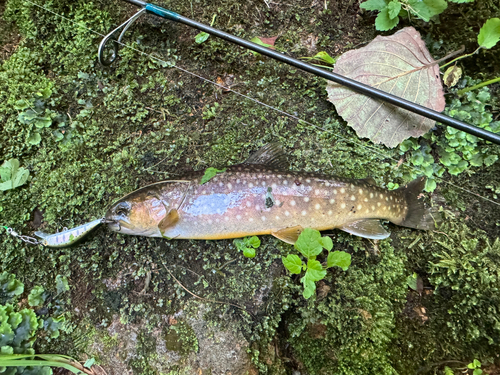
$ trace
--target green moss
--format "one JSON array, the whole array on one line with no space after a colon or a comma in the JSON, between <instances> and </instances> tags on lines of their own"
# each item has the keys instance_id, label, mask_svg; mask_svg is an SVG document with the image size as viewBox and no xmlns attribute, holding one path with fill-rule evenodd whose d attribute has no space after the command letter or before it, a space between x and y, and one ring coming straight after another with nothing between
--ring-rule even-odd
<instances>
[{"instance_id":1,"label":"green moss","mask_svg":"<svg viewBox=\"0 0 500 375\"><path fill-rule=\"evenodd\" d=\"M187 172L242 162L250 152L269 142L282 142L294 169L312 171L355 178L374 177L381 186L409 173L404 165L398 168L399 152L361 141L337 116L327 100L323 81L265 58L257 58L235 46L212 37L200 46L192 42L197 31L149 17L129 30L125 40L139 50L158 55L166 65L129 49L120 50L120 59L110 68L102 68L95 63L99 36L19 0L9 0L5 14L24 36L18 48L0 67L0 118L4 130L0 135L4 160L15 156L30 170L30 183L0 195L0 221L27 235L38 229L30 226L36 208L43 212L44 230L50 232L101 217L110 203L138 187ZM458 245L452 249L454 256L465 260L457 275L434 265L446 250L434 242L439 236L393 227L394 240L379 243L380 256L371 255L372 243L337 232L336 249L353 253L352 269L328 274L325 286L332 288L325 298L308 303L301 298L298 281L282 274L280 257L290 251L291 247L265 235L256 258L244 259L229 241L172 241L116 235L102 228L84 243L69 250L28 246L7 235L0 236L0 268L15 272L26 285L40 285L49 290L58 274L69 278L72 307L80 312L71 316L71 330L43 346L45 352L66 350L85 351L84 339L102 335L106 349L118 347L117 339L100 331L111 323L115 314L125 324L147 323L140 337L141 356L130 363L137 373L156 373L154 349L147 330L163 324L162 317L183 310L186 317L202 314L210 328L224 325L231 317L231 329L240 331L251 344L251 355L260 373L287 373L301 365L311 373L387 373L415 369L431 360L493 355L497 349L494 303L497 296L486 281L497 271L483 260L494 258L493 245L486 246L486 235L494 236L490 222L487 234L455 224L440 230L459 243L461 236L483 238L464 254ZM333 54L333 47L366 42L372 36L355 29L343 34L337 4L330 4L332 14L305 2L272 10L256 2L196 1L186 2L164 1L159 4L207 23L217 14L215 26L244 37L281 35L276 45L292 54L308 54L300 41L310 33ZM84 1L68 2L58 0L43 5L103 34L124 20L130 9L117 1L98 3ZM40 130L41 142L35 146L27 142L34 125L19 122L15 102L36 100L38 91L52 90L43 107L68 119ZM406 277L416 271L436 293L422 301L432 317L431 323L423 323L408 312ZM495 206L474 202L474 197L438 184L453 209L461 208L474 219L466 224L473 228L479 215L494 218ZM169 66L174 64L211 79L233 77L235 90L308 120L311 124L292 119L259 104L215 87ZM187 355L197 352L197 339L185 322L162 332L174 349L180 346L174 343L178 338ZM489 170L481 166L469 181L451 181L485 196L484 186L496 186L497 166ZM245 306L252 295L251 315L231 305L206 303L200 312L199 301L186 292L162 266L162 262L190 290L201 297ZM406 250L419 234L423 238L406 254ZM448 310L456 320L447 324ZM451 289L451 299L441 293ZM145 290L148 272L152 278ZM298 20L296 6L302 7ZM295 362L287 362L284 353Z\"/></svg>"}]
</instances>

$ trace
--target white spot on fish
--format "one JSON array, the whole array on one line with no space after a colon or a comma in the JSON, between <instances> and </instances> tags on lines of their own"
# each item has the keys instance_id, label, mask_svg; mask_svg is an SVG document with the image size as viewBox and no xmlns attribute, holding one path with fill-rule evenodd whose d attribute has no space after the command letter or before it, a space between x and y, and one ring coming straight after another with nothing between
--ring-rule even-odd
<instances>
[{"instance_id":1,"label":"white spot on fish","mask_svg":"<svg viewBox=\"0 0 500 375\"><path fill-rule=\"evenodd\" d=\"M345 203L342 203L341 206L342 209L345 209L346 205Z\"/></svg>"},{"instance_id":2,"label":"white spot on fish","mask_svg":"<svg viewBox=\"0 0 500 375\"><path fill-rule=\"evenodd\" d=\"M260 206L258 205L256 205L255 208L258 212L260 210Z\"/></svg>"},{"instance_id":3,"label":"white spot on fish","mask_svg":"<svg viewBox=\"0 0 500 375\"><path fill-rule=\"evenodd\" d=\"M277 185L276 183L272 183L271 187L274 189L278 186Z\"/></svg>"},{"instance_id":4,"label":"white spot on fish","mask_svg":"<svg viewBox=\"0 0 500 375\"><path fill-rule=\"evenodd\" d=\"M337 195L335 194L337 194L337 190L335 188L333 191L333 194Z\"/></svg>"},{"instance_id":5,"label":"white spot on fish","mask_svg":"<svg viewBox=\"0 0 500 375\"><path fill-rule=\"evenodd\" d=\"M288 181L286 180L284 180L283 183L283 185L288 185Z\"/></svg>"},{"instance_id":6,"label":"white spot on fish","mask_svg":"<svg viewBox=\"0 0 500 375\"><path fill-rule=\"evenodd\" d=\"M236 182L238 184L242 181L239 179L237 179Z\"/></svg>"},{"instance_id":7,"label":"white spot on fish","mask_svg":"<svg viewBox=\"0 0 500 375\"><path fill-rule=\"evenodd\" d=\"M296 204L295 200L293 200L290 202L291 206L295 206Z\"/></svg>"},{"instance_id":8,"label":"white spot on fish","mask_svg":"<svg viewBox=\"0 0 500 375\"><path fill-rule=\"evenodd\" d=\"M372 205L371 207L372 211L375 211L375 206Z\"/></svg>"},{"instance_id":9,"label":"white spot on fish","mask_svg":"<svg viewBox=\"0 0 500 375\"><path fill-rule=\"evenodd\" d=\"M357 207L358 210L361 210L362 209L362 205L360 203Z\"/></svg>"},{"instance_id":10,"label":"white spot on fish","mask_svg":"<svg viewBox=\"0 0 500 375\"><path fill-rule=\"evenodd\" d=\"M212 224L213 222L213 220L209 219L208 222L208 224Z\"/></svg>"},{"instance_id":11,"label":"white spot on fish","mask_svg":"<svg viewBox=\"0 0 500 375\"><path fill-rule=\"evenodd\" d=\"M368 202L368 198L364 198L364 202Z\"/></svg>"},{"instance_id":12,"label":"white spot on fish","mask_svg":"<svg viewBox=\"0 0 500 375\"><path fill-rule=\"evenodd\" d=\"M351 201L355 201L356 199L356 198L353 194L350 198Z\"/></svg>"},{"instance_id":13,"label":"white spot on fish","mask_svg":"<svg viewBox=\"0 0 500 375\"><path fill-rule=\"evenodd\" d=\"M227 186L228 189L232 189L232 187L233 187L231 183L228 183Z\"/></svg>"},{"instance_id":14,"label":"white spot on fish","mask_svg":"<svg viewBox=\"0 0 500 375\"><path fill-rule=\"evenodd\" d=\"M262 221L266 221L266 217L264 216L262 216L261 219Z\"/></svg>"},{"instance_id":15,"label":"white spot on fish","mask_svg":"<svg viewBox=\"0 0 500 375\"><path fill-rule=\"evenodd\" d=\"M369 214L370 212L370 210L368 208L366 211L366 214Z\"/></svg>"},{"instance_id":16,"label":"white spot on fish","mask_svg":"<svg viewBox=\"0 0 500 375\"><path fill-rule=\"evenodd\" d=\"M219 185L221 187L225 186L224 185L224 183L220 182Z\"/></svg>"},{"instance_id":17,"label":"white spot on fish","mask_svg":"<svg viewBox=\"0 0 500 375\"><path fill-rule=\"evenodd\" d=\"M206 189L205 191L204 189L202 192L203 195L206 195L207 193Z\"/></svg>"},{"instance_id":18,"label":"white spot on fish","mask_svg":"<svg viewBox=\"0 0 500 375\"><path fill-rule=\"evenodd\" d=\"M225 221L229 221L229 217L227 215L224 219Z\"/></svg>"},{"instance_id":19,"label":"white spot on fish","mask_svg":"<svg viewBox=\"0 0 500 375\"><path fill-rule=\"evenodd\" d=\"M380 207L381 206L381 202L377 202L377 206Z\"/></svg>"},{"instance_id":20,"label":"white spot on fish","mask_svg":"<svg viewBox=\"0 0 500 375\"><path fill-rule=\"evenodd\" d=\"M325 186L328 187L330 186L330 183L329 182L325 182Z\"/></svg>"},{"instance_id":21,"label":"white spot on fish","mask_svg":"<svg viewBox=\"0 0 500 375\"><path fill-rule=\"evenodd\" d=\"M374 194L372 193L370 193L370 198L374 198Z\"/></svg>"},{"instance_id":22,"label":"white spot on fish","mask_svg":"<svg viewBox=\"0 0 500 375\"><path fill-rule=\"evenodd\" d=\"M304 202L309 202L310 198L309 197L305 197L304 200Z\"/></svg>"},{"instance_id":23,"label":"white spot on fish","mask_svg":"<svg viewBox=\"0 0 500 375\"><path fill-rule=\"evenodd\" d=\"M319 210L321 207L319 203L318 202L315 206L315 209Z\"/></svg>"},{"instance_id":24,"label":"white spot on fish","mask_svg":"<svg viewBox=\"0 0 500 375\"><path fill-rule=\"evenodd\" d=\"M248 187L251 188L255 185L254 184L250 182L249 184L248 182Z\"/></svg>"},{"instance_id":25,"label":"white spot on fish","mask_svg":"<svg viewBox=\"0 0 500 375\"><path fill-rule=\"evenodd\" d=\"M341 194L344 194L345 192L345 188L341 188L340 191Z\"/></svg>"},{"instance_id":26,"label":"white spot on fish","mask_svg":"<svg viewBox=\"0 0 500 375\"><path fill-rule=\"evenodd\" d=\"M243 217L241 215L237 215L236 218L238 220L239 220Z\"/></svg>"},{"instance_id":27,"label":"white spot on fish","mask_svg":"<svg viewBox=\"0 0 500 375\"><path fill-rule=\"evenodd\" d=\"M350 184L351 189L354 189L355 188L354 184Z\"/></svg>"},{"instance_id":28,"label":"white spot on fish","mask_svg":"<svg viewBox=\"0 0 500 375\"><path fill-rule=\"evenodd\" d=\"M278 216L276 216L276 220L280 220L280 217Z\"/></svg>"},{"instance_id":29,"label":"white spot on fish","mask_svg":"<svg viewBox=\"0 0 500 375\"><path fill-rule=\"evenodd\" d=\"M215 182L219 181L218 180L218 177L214 177L213 180Z\"/></svg>"},{"instance_id":30,"label":"white spot on fish","mask_svg":"<svg viewBox=\"0 0 500 375\"><path fill-rule=\"evenodd\" d=\"M387 202L389 200L387 196L386 195L385 199Z\"/></svg>"},{"instance_id":31,"label":"white spot on fish","mask_svg":"<svg viewBox=\"0 0 500 375\"><path fill-rule=\"evenodd\" d=\"M250 218L249 221L252 222L255 220L252 218Z\"/></svg>"},{"instance_id":32,"label":"white spot on fish","mask_svg":"<svg viewBox=\"0 0 500 375\"><path fill-rule=\"evenodd\" d=\"M331 210L330 211L329 209L328 214L330 217L333 213L333 211Z\"/></svg>"},{"instance_id":33,"label":"white spot on fish","mask_svg":"<svg viewBox=\"0 0 500 375\"><path fill-rule=\"evenodd\" d=\"M383 197L383 194L381 194L379 195L380 199L383 199L384 195Z\"/></svg>"},{"instance_id":34,"label":"white spot on fish","mask_svg":"<svg viewBox=\"0 0 500 375\"><path fill-rule=\"evenodd\" d=\"M285 211L285 216L289 216L290 215L289 211Z\"/></svg>"},{"instance_id":35,"label":"white spot on fish","mask_svg":"<svg viewBox=\"0 0 500 375\"><path fill-rule=\"evenodd\" d=\"M320 190L316 189L315 192L316 195L320 195Z\"/></svg>"},{"instance_id":36,"label":"white spot on fish","mask_svg":"<svg viewBox=\"0 0 500 375\"><path fill-rule=\"evenodd\" d=\"M265 186L266 185L266 181L262 181L261 185L262 183L262 186Z\"/></svg>"},{"instance_id":37,"label":"white spot on fish","mask_svg":"<svg viewBox=\"0 0 500 375\"><path fill-rule=\"evenodd\" d=\"M363 190L361 189L359 189L359 194L363 194Z\"/></svg>"},{"instance_id":38,"label":"white spot on fish","mask_svg":"<svg viewBox=\"0 0 500 375\"><path fill-rule=\"evenodd\" d=\"M307 213L306 210L304 210L301 212L302 216L306 216Z\"/></svg>"},{"instance_id":39,"label":"white spot on fish","mask_svg":"<svg viewBox=\"0 0 500 375\"><path fill-rule=\"evenodd\" d=\"M335 198L334 200L333 198L329 200L329 203L332 204L335 202Z\"/></svg>"},{"instance_id":40,"label":"white spot on fish","mask_svg":"<svg viewBox=\"0 0 500 375\"><path fill-rule=\"evenodd\" d=\"M246 206L250 208L252 205L253 204L249 201L247 201L246 204Z\"/></svg>"}]
</instances>

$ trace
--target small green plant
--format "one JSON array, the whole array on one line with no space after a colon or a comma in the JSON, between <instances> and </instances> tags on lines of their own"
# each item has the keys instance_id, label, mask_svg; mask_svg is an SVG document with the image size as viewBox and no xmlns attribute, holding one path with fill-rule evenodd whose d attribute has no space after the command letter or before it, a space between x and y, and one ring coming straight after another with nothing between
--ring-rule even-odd
<instances>
[{"instance_id":1,"label":"small green plant","mask_svg":"<svg viewBox=\"0 0 500 375\"><path fill-rule=\"evenodd\" d=\"M324 66L326 65L312 64L314 65L329 69L333 69L334 66L336 61L336 58L332 58L328 53L324 51L320 51L315 55L311 57L301 57L301 59L309 61L319 61L328 65Z\"/></svg>"},{"instance_id":2,"label":"small green plant","mask_svg":"<svg viewBox=\"0 0 500 375\"><path fill-rule=\"evenodd\" d=\"M441 134L435 132L427 133L420 142L415 139L408 139L401 143L399 147L402 154L410 151L409 161L415 168L404 176L405 180L412 180L422 173L427 177L425 191L432 192L436 187L436 178L442 177L445 171L452 175L458 175L473 167L490 166L498 160L498 150L474 136L448 126ZM490 105L492 100L488 87L484 87L477 92L467 92L462 98L454 98L446 108L445 113L460 120L468 122L479 127L496 133L500 132L500 121L493 121L493 114L485 108ZM465 82L476 82L467 78ZM437 149L437 162L434 158Z\"/></svg>"},{"instance_id":3,"label":"small green plant","mask_svg":"<svg viewBox=\"0 0 500 375\"><path fill-rule=\"evenodd\" d=\"M294 246L306 260L306 263L296 254L290 254L286 257L282 257L283 265L293 274L299 274L305 270L305 275L300 279L304 286L303 296L307 299L313 295L316 289L315 282L323 279L326 275L326 269L335 266L341 267L345 272L351 264L351 255L341 251L329 252L333 247L333 243L330 237L322 237L319 231L309 228L305 228L300 235L294 245ZM327 261L325 267L315 258L323 252L323 248L328 251Z\"/></svg>"},{"instance_id":4,"label":"small green plant","mask_svg":"<svg viewBox=\"0 0 500 375\"><path fill-rule=\"evenodd\" d=\"M479 360L475 359L474 358L473 362L469 363L466 368L461 368L456 370L460 370L460 373L465 374L471 374L470 370L472 371L472 375L481 375L483 374L483 370L481 368L481 363ZM447 375L455 375L455 373L451 367L445 366L444 369L444 374Z\"/></svg>"},{"instance_id":5,"label":"small green plant","mask_svg":"<svg viewBox=\"0 0 500 375\"><path fill-rule=\"evenodd\" d=\"M200 184L204 184L216 176L216 174L225 172L226 170L226 168L224 168L220 170L213 167L210 167L206 169L204 174L200 182Z\"/></svg>"},{"instance_id":6,"label":"small green plant","mask_svg":"<svg viewBox=\"0 0 500 375\"><path fill-rule=\"evenodd\" d=\"M198 44L200 44L204 42L209 38L210 34L205 32L199 32L195 37L195 42ZM214 23L216 18L216 14L214 14L211 22L210 26L213 26Z\"/></svg>"},{"instance_id":7,"label":"small green plant","mask_svg":"<svg viewBox=\"0 0 500 375\"><path fill-rule=\"evenodd\" d=\"M259 248L261 243L260 239L256 236L250 236L252 237L247 237L240 239L235 239L233 242L235 246L238 250L243 251L243 255L248 258L254 258L256 254L256 253L255 249Z\"/></svg>"},{"instance_id":8,"label":"small green plant","mask_svg":"<svg viewBox=\"0 0 500 375\"><path fill-rule=\"evenodd\" d=\"M215 102L212 107L209 105L205 106L203 110L202 117L203 119L208 120L209 120L216 117L216 112L219 107L219 103Z\"/></svg>"},{"instance_id":9,"label":"small green plant","mask_svg":"<svg viewBox=\"0 0 500 375\"><path fill-rule=\"evenodd\" d=\"M4 191L14 189L25 184L27 182L29 175L29 171L23 167L18 167L21 165L17 159L11 159L4 162L0 168L0 191Z\"/></svg>"},{"instance_id":10,"label":"small green plant","mask_svg":"<svg viewBox=\"0 0 500 375\"><path fill-rule=\"evenodd\" d=\"M69 357L61 355L36 355L33 347L37 334L42 330L48 332L51 338L59 337L59 330L64 322L64 317L43 319L36 316L35 312L29 308L20 308L15 299L24 292L24 284L16 279L15 275L4 272L0 275L0 374L11 375L49 375L53 373L49 366L62 367L76 374L87 373L84 367ZM28 300L31 307L43 305L45 299L43 287L36 286L29 294ZM57 295L68 290L69 286L66 278L58 275L56 279ZM35 360L34 356L40 358Z\"/></svg>"},{"instance_id":11,"label":"small green plant","mask_svg":"<svg viewBox=\"0 0 500 375\"><path fill-rule=\"evenodd\" d=\"M361 8L372 11L378 11L379 13L375 21L376 30L386 31L394 28L399 22L399 17L416 17L428 22L432 17L441 13L446 9L448 4L445 0L367 0L360 5ZM449 0L456 3L469 2L472 2L468 0Z\"/></svg>"}]
</instances>

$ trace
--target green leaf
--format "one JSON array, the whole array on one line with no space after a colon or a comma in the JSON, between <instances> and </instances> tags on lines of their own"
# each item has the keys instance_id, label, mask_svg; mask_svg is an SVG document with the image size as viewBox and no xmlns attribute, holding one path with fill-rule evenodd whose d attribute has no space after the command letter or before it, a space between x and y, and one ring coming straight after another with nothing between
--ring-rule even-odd
<instances>
[{"instance_id":1,"label":"green leaf","mask_svg":"<svg viewBox=\"0 0 500 375\"><path fill-rule=\"evenodd\" d=\"M457 3L471 3L475 1L473 0L449 0L450 2Z\"/></svg>"},{"instance_id":2,"label":"green leaf","mask_svg":"<svg viewBox=\"0 0 500 375\"><path fill-rule=\"evenodd\" d=\"M299 236L297 240L294 245L297 250L307 258L311 258L316 256L323 251L323 240L321 240L321 235L319 231L309 228L305 228Z\"/></svg>"},{"instance_id":3,"label":"green leaf","mask_svg":"<svg viewBox=\"0 0 500 375\"><path fill-rule=\"evenodd\" d=\"M398 1L396 0L392 0L387 6L389 18L392 19L396 18L399 14L401 9L401 3Z\"/></svg>"},{"instance_id":4,"label":"green leaf","mask_svg":"<svg viewBox=\"0 0 500 375\"><path fill-rule=\"evenodd\" d=\"M417 289L417 279L418 277L416 273L413 273L413 275L408 276L406 280L408 287L416 291Z\"/></svg>"},{"instance_id":5,"label":"green leaf","mask_svg":"<svg viewBox=\"0 0 500 375\"><path fill-rule=\"evenodd\" d=\"M327 52L323 51L321 51L317 53L312 59L316 59L321 60L331 65L334 65L336 60L330 56Z\"/></svg>"},{"instance_id":6,"label":"green leaf","mask_svg":"<svg viewBox=\"0 0 500 375\"><path fill-rule=\"evenodd\" d=\"M483 48L489 49L496 45L500 39L500 18L492 18L487 20L480 30L477 40L479 45Z\"/></svg>"},{"instance_id":7,"label":"green leaf","mask_svg":"<svg viewBox=\"0 0 500 375\"><path fill-rule=\"evenodd\" d=\"M251 236L253 237L248 237L244 238L247 240L248 245L252 246L252 247L256 248L260 247L261 243L260 239L256 236Z\"/></svg>"},{"instance_id":8,"label":"green leaf","mask_svg":"<svg viewBox=\"0 0 500 375\"><path fill-rule=\"evenodd\" d=\"M90 369L95 363L95 358L92 357L92 358L86 360L83 366L86 368Z\"/></svg>"},{"instance_id":9,"label":"green leaf","mask_svg":"<svg viewBox=\"0 0 500 375\"><path fill-rule=\"evenodd\" d=\"M3 164L1 168L0 166L0 181L7 181L11 180L11 169L8 167L4 167ZM5 163L4 164L5 166Z\"/></svg>"},{"instance_id":10,"label":"green leaf","mask_svg":"<svg viewBox=\"0 0 500 375\"><path fill-rule=\"evenodd\" d=\"M360 4L360 8L361 8L372 11L379 10L377 11L382 11L387 6L388 2L389 1L383 0L368 0Z\"/></svg>"},{"instance_id":11,"label":"green leaf","mask_svg":"<svg viewBox=\"0 0 500 375\"><path fill-rule=\"evenodd\" d=\"M333 251L335 252L330 252L327 258L327 267L330 267L337 266L341 268L345 271L348 269L351 263L351 255L348 253L341 251Z\"/></svg>"},{"instance_id":12,"label":"green leaf","mask_svg":"<svg viewBox=\"0 0 500 375\"><path fill-rule=\"evenodd\" d=\"M324 269L319 261L313 259L309 259L307 264L307 268L305 276L308 279L314 281L318 281L323 279L326 275L326 270Z\"/></svg>"},{"instance_id":13,"label":"green leaf","mask_svg":"<svg viewBox=\"0 0 500 375\"><path fill-rule=\"evenodd\" d=\"M408 3L410 7L410 11L426 22L429 22L430 18L443 12L447 7L447 2L444 0L410 0Z\"/></svg>"},{"instance_id":14,"label":"green leaf","mask_svg":"<svg viewBox=\"0 0 500 375\"><path fill-rule=\"evenodd\" d=\"M316 289L316 286L314 282L305 276L301 278L301 282L304 284L304 288L303 295L305 299L309 299L314 293Z\"/></svg>"},{"instance_id":15,"label":"green leaf","mask_svg":"<svg viewBox=\"0 0 500 375\"><path fill-rule=\"evenodd\" d=\"M431 178L426 179L425 190L427 192L432 192L436 189L437 185L435 179Z\"/></svg>"},{"instance_id":16,"label":"green leaf","mask_svg":"<svg viewBox=\"0 0 500 375\"><path fill-rule=\"evenodd\" d=\"M243 251L243 255L248 258L254 258L256 254L256 252L254 248L252 248L246 247Z\"/></svg>"},{"instance_id":17,"label":"green leaf","mask_svg":"<svg viewBox=\"0 0 500 375\"><path fill-rule=\"evenodd\" d=\"M221 169L221 170L211 167L210 167L206 169L204 175L201 180L200 184L203 184L207 182L214 177L217 173L221 173L225 172L227 168Z\"/></svg>"},{"instance_id":18,"label":"green leaf","mask_svg":"<svg viewBox=\"0 0 500 375\"><path fill-rule=\"evenodd\" d=\"M209 38L210 34L209 34L205 32L201 32L195 36L195 42L199 44L203 43L204 42Z\"/></svg>"},{"instance_id":19,"label":"green leaf","mask_svg":"<svg viewBox=\"0 0 500 375\"><path fill-rule=\"evenodd\" d=\"M455 375L453 371L450 367L446 366L445 366L444 370L444 374L447 375Z\"/></svg>"},{"instance_id":20,"label":"green leaf","mask_svg":"<svg viewBox=\"0 0 500 375\"><path fill-rule=\"evenodd\" d=\"M483 163L484 155L480 153L478 153L474 155L469 160L470 164L473 166L481 166Z\"/></svg>"},{"instance_id":21,"label":"green leaf","mask_svg":"<svg viewBox=\"0 0 500 375\"><path fill-rule=\"evenodd\" d=\"M482 370L478 368L477 368L473 370L473 375L481 375L483 374L483 370Z\"/></svg>"},{"instance_id":22,"label":"green leaf","mask_svg":"<svg viewBox=\"0 0 500 375\"><path fill-rule=\"evenodd\" d=\"M41 129L43 128L50 127L52 123L52 119L47 117L37 117L34 123L36 127Z\"/></svg>"},{"instance_id":23,"label":"green leaf","mask_svg":"<svg viewBox=\"0 0 500 375\"><path fill-rule=\"evenodd\" d=\"M28 139L28 143L34 145L38 145L41 141L41 135L37 132L33 132L35 133L31 133Z\"/></svg>"},{"instance_id":24,"label":"green leaf","mask_svg":"<svg viewBox=\"0 0 500 375\"><path fill-rule=\"evenodd\" d=\"M327 249L329 252L333 247L333 242L331 238L327 236L326 236L319 238L319 243L321 244L323 248Z\"/></svg>"},{"instance_id":25,"label":"green leaf","mask_svg":"<svg viewBox=\"0 0 500 375\"><path fill-rule=\"evenodd\" d=\"M490 166L495 163L498 159L498 155L490 155L485 158L484 159L484 164L489 167Z\"/></svg>"},{"instance_id":26,"label":"green leaf","mask_svg":"<svg viewBox=\"0 0 500 375\"><path fill-rule=\"evenodd\" d=\"M263 42L259 37L253 37L250 41L261 46L269 48L274 48L274 46Z\"/></svg>"},{"instance_id":27,"label":"green leaf","mask_svg":"<svg viewBox=\"0 0 500 375\"><path fill-rule=\"evenodd\" d=\"M298 256L294 254L289 254L286 258L282 256L282 260L285 267L293 274L300 274L301 272L303 263L299 256Z\"/></svg>"},{"instance_id":28,"label":"green leaf","mask_svg":"<svg viewBox=\"0 0 500 375\"><path fill-rule=\"evenodd\" d=\"M41 286L35 286L31 291L29 295L28 296L28 302L31 307L39 306L43 305L43 304L45 300L44 293L45 289Z\"/></svg>"},{"instance_id":29,"label":"green leaf","mask_svg":"<svg viewBox=\"0 0 500 375\"><path fill-rule=\"evenodd\" d=\"M59 294L69 290L70 289L67 277L59 275L57 275L56 278L56 285L57 293Z\"/></svg>"},{"instance_id":30,"label":"green leaf","mask_svg":"<svg viewBox=\"0 0 500 375\"><path fill-rule=\"evenodd\" d=\"M481 367L481 362L479 360L475 359L473 361L474 368L478 368Z\"/></svg>"},{"instance_id":31,"label":"green leaf","mask_svg":"<svg viewBox=\"0 0 500 375\"><path fill-rule=\"evenodd\" d=\"M386 31L391 29L395 27L399 22L399 17L396 17L392 19L390 17L388 8L384 8L378 15L375 21L375 25L377 30L382 31Z\"/></svg>"}]
</instances>

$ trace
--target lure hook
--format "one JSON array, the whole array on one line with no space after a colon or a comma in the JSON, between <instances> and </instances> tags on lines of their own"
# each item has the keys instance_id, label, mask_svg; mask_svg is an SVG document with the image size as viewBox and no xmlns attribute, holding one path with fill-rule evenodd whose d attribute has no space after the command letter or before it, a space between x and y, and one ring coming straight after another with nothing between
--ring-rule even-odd
<instances>
[{"instance_id":1,"label":"lure hook","mask_svg":"<svg viewBox=\"0 0 500 375\"><path fill-rule=\"evenodd\" d=\"M140 10L130 18L122 24L116 28L104 37L99 46L98 53L98 57L99 63L104 66L108 66L112 64L116 59L118 55L118 46L126 32L130 27L147 9L143 8ZM104 55L107 42L112 38L115 33L122 29L123 28L117 41L112 39L113 45L113 50L110 58L106 59Z\"/></svg>"}]
</instances>

